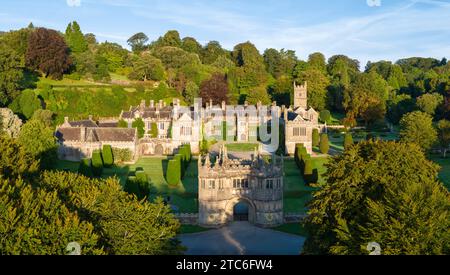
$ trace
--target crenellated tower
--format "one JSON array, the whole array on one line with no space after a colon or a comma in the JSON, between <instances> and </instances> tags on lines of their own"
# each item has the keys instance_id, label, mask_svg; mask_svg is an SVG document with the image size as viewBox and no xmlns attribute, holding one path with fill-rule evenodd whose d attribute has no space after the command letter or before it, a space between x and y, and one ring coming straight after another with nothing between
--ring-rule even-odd
<instances>
[{"instance_id":1,"label":"crenellated tower","mask_svg":"<svg viewBox=\"0 0 450 275\"><path fill-rule=\"evenodd\" d=\"M308 108L307 103L307 82L305 81L303 85L297 85L294 81L294 109L298 108L299 107L303 107L301 108L306 109Z\"/></svg>"}]
</instances>

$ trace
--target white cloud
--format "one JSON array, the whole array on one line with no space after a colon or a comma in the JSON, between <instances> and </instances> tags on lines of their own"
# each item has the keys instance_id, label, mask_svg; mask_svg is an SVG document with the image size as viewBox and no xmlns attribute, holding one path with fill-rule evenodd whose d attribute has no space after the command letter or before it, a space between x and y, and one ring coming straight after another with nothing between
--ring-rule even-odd
<instances>
[{"instance_id":1,"label":"white cloud","mask_svg":"<svg viewBox=\"0 0 450 275\"><path fill-rule=\"evenodd\" d=\"M77 7L81 6L81 0L66 0L67 5L70 7Z\"/></svg>"},{"instance_id":2,"label":"white cloud","mask_svg":"<svg viewBox=\"0 0 450 275\"><path fill-rule=\"evenodd\" d=\"M370 7L380 7L381 5L381 0L367 0L367 5Z\"/></svg>"}]
</instances>

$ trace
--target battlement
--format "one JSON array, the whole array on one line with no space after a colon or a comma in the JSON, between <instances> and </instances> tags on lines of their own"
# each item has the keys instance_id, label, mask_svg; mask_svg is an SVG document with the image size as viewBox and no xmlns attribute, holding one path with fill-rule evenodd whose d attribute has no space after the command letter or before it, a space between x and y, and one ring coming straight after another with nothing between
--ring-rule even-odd
<instances>
[{"instance_id":1,"label":"battlement","mask_svg":"<svg viewBox=\"0 0 450 275\"><path fill-rule=\"evenodd\" d=\"M303 85L296 85L298 84L294 82L294 109L301 107L305 109L307 109L308 108L307 103L307 82L305 81Z\"/></svg>"}]
</instances>

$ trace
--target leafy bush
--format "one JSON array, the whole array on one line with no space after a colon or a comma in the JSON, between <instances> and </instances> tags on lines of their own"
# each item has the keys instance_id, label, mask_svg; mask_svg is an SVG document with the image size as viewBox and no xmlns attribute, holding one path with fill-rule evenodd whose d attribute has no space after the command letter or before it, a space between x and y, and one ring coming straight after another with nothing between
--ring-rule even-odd
<instances>
[{"instance_id":1,"label":"leafy bush","mask_svg":"<svg viewBox=\"0 0 450 275\"><path fill-rule=\"evenodd\" d=\"M112 148L110 145L104 145L102 149L102 153L103 161L105 167L111 167L114 163L113 153Z\"/></svg>"},{"instance_id":2,"label":"leafy bush","mask_svg":"<svg viewBox=\"0 0 450 275\"><path fill-rule=\"evenodd\" d=\"M138 118L134 120L132 124L132 127L137 129L138 133L138 137L141 138L144 136L145 132L145 125L144 121L140 118Z\"/></svg>"},{"instance_id":3,"label":"leafy bush","mask_svg":"<svg viewBox=\"0 0 450 275\"><path fill-rule=\"evenodd\" d=\"M114 163L119 163L128 162L132 161L133 155L132 151L128 149L112 148L113 154Z\"/></svg>"},{"instance_id":4,"label":"leafy bush","mask_svg":"<svg viewBox=\"0 0 450 275\"><path fill-rule=\"evenodd\" d=\"M169 159L167 170L166 179L169 185L174 186L175 186L179 184L181 180L181 166L180 159L176 157L174 159L170 160Z\"/></svg>"},{"instance_id":5,"label":"leafy bush","mask_svg":"<svg viewBox=\"0 0 450 275\"><path fill-rule=\"evenodd\" d=\"M92 170L93 174L95 177L99 177L102 175L103 169L103 161L101 153L99 150L97 150L92 153Z\"/></svg>"}]
</instances>

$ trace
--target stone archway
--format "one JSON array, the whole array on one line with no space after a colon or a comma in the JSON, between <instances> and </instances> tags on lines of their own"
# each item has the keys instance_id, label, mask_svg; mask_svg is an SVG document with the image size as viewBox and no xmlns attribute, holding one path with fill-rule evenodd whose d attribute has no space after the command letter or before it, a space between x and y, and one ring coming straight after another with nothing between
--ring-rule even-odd
<instances>
[{"instance_id":1,"label":"stone archway","mask_svg":"<svg viewBox=\"0 0 450 275\"><path fill-rule=\"evenodd\" d=\"M249 209L250 207L247 202L243 201L240 201L234 206L233 211L233 221L248 221L249 219Z\"/></svg>"},{"instance_id":2,"label":"stone archway","mask_svg":"<svg viewBox=\"0 0 450 275\"><path fill-rule=\"evenodd\" d=\"M235 197L227 202L226 209L225 208L226 214L226 222L229 223L234 221L245 220L251 223L255 223L256 219L256 207L254 203L250 200L244 197ZM239 209L239 205L241 205L244 204L247 206L247 212L246 214L242 213L237 213L237 215L235 215L235 210Z\"/></svg>"},{"instance_id":3,"label":"stone archway","mask_svg":"<svg viewBox=\"0 0 450 275\"><path fill-rule=\"evenodd\" d=\"M155 155L163 155L164 153L164 149L163 145L159 144L158 143L155 147Z\"/></svg>"}]
</instances>

